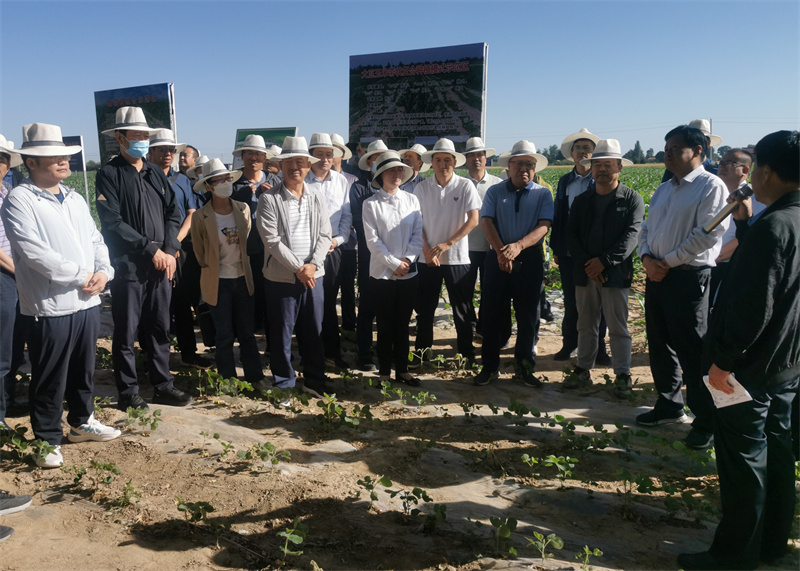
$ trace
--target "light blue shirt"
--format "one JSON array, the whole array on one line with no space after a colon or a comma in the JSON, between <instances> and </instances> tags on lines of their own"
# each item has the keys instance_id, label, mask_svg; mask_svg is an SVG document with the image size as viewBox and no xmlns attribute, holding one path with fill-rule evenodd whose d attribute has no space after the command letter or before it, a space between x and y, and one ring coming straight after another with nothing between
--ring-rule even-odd
<instances>
[{"instance_id":1,"label":"light blue shirt","mask_svg":"<svg viewBox=\"0 0 800 571\"><path fill-rule=\"evenodd\" d=\"M349 189L351 184L345 176L333 170L329 171L328 175L325 180L321 180L314 174L313 170L309 170L305 180L307 186L321 193L325 200L330 217L332 239L336 241L337 247L343 246L349 237L352 220L352 213L350 205Z\"/></svg>"},{"instance_id":2,"label":"light blue shirt","mask_svg":"<svg viewBox=\"0 0 800 571\"><path fill-rule=\"evenodd\" d=\"M501 239L504 244L516 242L532 232L540 221L552 221L554 213L554 206L552 194L548 189L531 182L524 188L517 191L509 179L490 187L486 192L480 217L493 219L496 228ZM542 242L543 238L537 244Z\"/></svg>"},{"instance_id":3,"label":"light blue shirt","mask_svg":"<svg viewBox=\"0 0 800 571\"><path fill-rule=\"evenodd\" d=\"M566 192L569 207L570 209L575 198L587 190L588 187L592 180L591 171L587 172L586 176L581 176L575 170L575 178L567 185Z\"/></svg>"}]
</instances>

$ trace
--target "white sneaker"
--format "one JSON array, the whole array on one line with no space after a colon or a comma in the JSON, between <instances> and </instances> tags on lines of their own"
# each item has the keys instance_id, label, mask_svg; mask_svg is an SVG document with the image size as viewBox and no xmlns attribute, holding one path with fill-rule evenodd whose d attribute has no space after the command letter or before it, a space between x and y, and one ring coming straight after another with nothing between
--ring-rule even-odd
<instances>
[{"instance_id":1,"label":"white sneaker","mask_svg":"<svg viewBox=\"0 0 800 571\"><path fill-rule=\"evenodd\" d=\"M284 400L280 401L279 406L283 407L284 408L290 408L291 406L291 398L285 398Z\"/></svg>"},{"instance_id":2,"label":"white sneaker","mask_svg":"<svg viewBox=\"0 0 800 571\"><path fill-rule=\"evenodd\" d=\"M68 440L74 443L86 441L94 441L103 442L113 440L121 435L121 431L112 427L104 425L95 419L93 413L86 423L76 427L71 427L68 436Z\"/></svg>"},{"instance_id":3,"label":"white sneaker","mask_svg":"<svg viewBox=\"0 0 800 571\"><path fill-rule=\"evenodd\" d=\"M44 468L60 468L63 464L63 457L60 450L62 446L55 446L54 451L43 457L38 455L36 458L36 466Z\"/></svg>"}]
</instances>

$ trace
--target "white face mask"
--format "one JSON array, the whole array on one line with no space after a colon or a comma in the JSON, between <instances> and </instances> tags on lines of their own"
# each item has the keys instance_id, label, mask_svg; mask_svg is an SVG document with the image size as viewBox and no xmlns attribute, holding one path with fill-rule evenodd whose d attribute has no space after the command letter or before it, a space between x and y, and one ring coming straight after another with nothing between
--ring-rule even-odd
<instances>
[{"instance_id":1,"label":"white face mask","mask_svg":"<svg viewBox=\"0 0 800 571\"><path fill-rule=\"evenodd\" d=\"M227 198L231 196L232 192L232 182L222 182L213 187L213 193L217 196L221 198Z\"/></svg>"}]
</instances>

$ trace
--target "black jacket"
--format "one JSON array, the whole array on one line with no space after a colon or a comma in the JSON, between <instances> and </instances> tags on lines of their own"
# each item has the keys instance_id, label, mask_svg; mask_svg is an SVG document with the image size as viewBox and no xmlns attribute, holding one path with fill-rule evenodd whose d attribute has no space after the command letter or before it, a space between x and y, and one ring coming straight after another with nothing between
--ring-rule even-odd
<instances>
[{"instance_id":1,"label":"black jacket","mask_svg":"<svg viewBox=\"0 0 800 571\"><path fill-rule=\"evenodd\" d=\"M786 382L800 374L800 226L800 190L788 193L764 210L759 218L749 227L746 222L737 221L737 237L739 245L732 256L727 274L720 287L714 307L706 340L706 358L709 365L713 363L723 370L734 372L738 380L744 384L776 384Z\"/></svg>"},{"instance_id":2,"label":"black jacket","mask_svg":"<svg viewBox=\"0 0 800 571\"><path fill-rule=\"evenodd\" d=\"M570 172L562 176L558 181L554 201L554 217L552 222L550 239L549 243L554 255L560 258L567 258L569 254L567 243L567 227L570 214L570 210L567 193L567 186L577 177L574 167Z\"/></svg>"},{"instance_id":3,"label":"black jacket","mask_svg":"<svg viewBox=\"0 0 800 571\"><path fill-rule=\"evenodd\" d=\"M180 213L172 187L161 169L156 165L145 161L141 174L119 154L99 170L96 179L96 205L101 224L101 232L108 247L112 265L115 270L115 278L126 280L143 280L153 268L152 258L158 249L173 256L181 248L177 237L181 224ZM156 243L146 236L144 218L146 210L142 201L138 180L140 175L143 182L156 190L163 203L164 239L163 243Z\"/></svg>"},{"instance_id":4,"label":"black jacket","mask_svg":"<svg viewBox=\"0 0 800 571\"><path fill-rule=\"evenodd\" d=\"M594 209L595 182L592 182L584 193L574 199L570 213L567 230L567 243L575 268L574 278L576 286L586 286L589 279L584 269L585 262L597 256L606 268L604 275L607 280L602 287L630 287L633 275L633 257L645 211L643 199L636 191L620 183L614 192L614 196L603 213L603 239L601 244L588 244L588 236L592 223L599 214Z\"/></svg>"},{"instance_id":5,"label":"black jacket","mask_svg":"<svg viewBox=\"0 0 800 571\"><path fill-rule=\"evenodd\" d=\"M232 184L232 199L247 204L250 209L251 221L251 231L247 239L247 252L248 256L255 256L264 252L264 247L257 229L257 201L252 201L254 194L249 181L242 176ZM280 187L281 183L281 179L276 175L264 170L266 177L264 182L274 187ZM260 197L263 191L257 190L256 198Z\"/></svg>"}]
</instances>

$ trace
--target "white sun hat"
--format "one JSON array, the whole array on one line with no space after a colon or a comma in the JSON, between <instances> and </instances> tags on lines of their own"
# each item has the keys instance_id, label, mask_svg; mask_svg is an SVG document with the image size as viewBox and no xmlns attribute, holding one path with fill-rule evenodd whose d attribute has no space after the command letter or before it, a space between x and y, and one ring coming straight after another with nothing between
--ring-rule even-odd
<instances>
[{"instance_id":1,"label":"white sun hat","mask_svg":"<svg viewBox=\"0 0 800 571\"><path fill-rule=\"evenodd\" d=\"M615 139L606 139L598 142L591 158L581 160L580 163L583 166L591 166L592 160L609 159L617 159L621 160L623 166L629 166L633 165L633 162L623 157L619 141Z\"/></svg>"},{"instance_id":2,"label":"white sun hat","mask_svg":"<svg viewBox=\"0 0 800 571\"><path fill-rule=\"evenodd\" d=\"M371 169L367 164L367 160L373 156L381 154L389 149L381 139L377 139L369 143L366 153L360 157L358 164L359 170L368 171Z\"/></svg>"},{"instance_id":3,"label":"white sun hat","mask_svg":"<svg viewBox=\"0 0 800 571\"><path fill-rule=\"evenodd\" d=\"M151 135L159 130L156 128L150 128L147 124L143 110L140 107L126 106L117 109L115 117L115 123L114 127L102 131L102 134L113 136L114 132L118 130L135 131L142 131Z\"/></svg>"},{"instance_id":4,"label":"white sun hat","mask_svg":"<svg viewBox=\"0 0 800 571\"><path fill-rule=\"evenodd\" d=\"M270 157L270 160L277 161L281 161L288 158L299 157L301 156L309 159L311 163L315 163L320 160L310 155L307 143L305 137L300 136L296 137L287 136L283 142L280 154Z\"/></svg>"},{"instance_id":5,"label":"white sun hat","mask_svg":"<svg viewBox=\"0 0 800 571\"><path fill-rule=\"evenodd\" d=\"M349 160L352 156L352 152L346 145L344 140L342 136L332 132L331 136L331 140L333 145L341 150L343 154L343 160Z\"/></svg>"},{"instance_id":6,"label":"white sun hat","mask_svg":"<svg viewBox=\"0 0 800 571\"><path fill-rule=\"evenodd\" d=\"M499 166L507 168L510 159L515 157L524 156L529 156L536 159L535 172L539 172L548 166L548 159L537 152L534 144L526 140L521 140L514 144L511 151L501 154L498 159Z\"/></svg>"},{"instance_id":7,"label":"white sun hat","mask_svg":"<svg viewBox=\"0 0 800 571\"><path fill-rule=\"evenodd\" d=\"M420 156L420 161L422 156L427 150L423 145L419 144L414 144L411 148L398 151L398 153L401 159L402 160L407 152L413 152ZM424 172L428 171L431 167L431 165L423 162L423 164L420 168L419 172Z\"/></svg>"},{"instance_id":8,"label":"white sun hat","mask_svg":"<svg viewBox=\"0 0 800 571\"><path fill-rule=\"evenodd\" d=\"M237 146L235 150L232 152L233 156L240 157L244 150L250 150L260 152L264 152L269 158L273 154L267 147L263 137L261 135L253 134L248 134L241 145Z\"/></svg>"},{"instance_id":9,"label":"white sun hat","mask_svg":"<svg viewBox=\"0 0 800 571\"><path fill-rule=\"evenodd\" d=\"M710 121L706 119L696 119L689 122L689 127L696 128L703 132L703 133L710 141L708 146L715 147L720 146L722 142L722 138L716 135L711 134L711 128Z\"/></svg>"},{"instance_id":10,"label":"white sun hat","mask_svg":"<svg viewBox=\"0 0 800 571\"><path fill-rule=\"evenodd\" d=\"M63 143L61 130L58 126L42 123L33 123L23 126L23 142L19 152L22 156L47 157L72 155L82 152L82 147L78 145L72 146L68 146Z\"/></svg>"},{"instance_id":11,"label":"white sun hat","mask_svg":"<svg viewBox=\"0 0 800 571\"><path fill-rule=\"evenodd\" d=\"M200 155L195 161L195 165L192 167L186 169L186 175L191 179L196 179L200 176L196 171L201 168L203 164L209 161L209 157L205 155Z\"/></svg>"},{"instance_id":12,"label":"white sun hat","mask_svg":"<svg viewBox=\"0 0 800 571\"><path fill-rule=\"evenodd\" d=\"M599 137L590 132L586 128L582 128L579 132L567 136L562 142L560 147L561 153L566 160L574 162L570 155L571 155L572 146L575 141L582 139L591 140L596 146L600 140Z\"/></svg>"},{"instance_id":13,"label":"white sun hat","mask_svg":"<svg viewBox=\"0 0 800 571\"><path fill-rule=\"evenodd\" d=\"M466 143L466 147L464 151L464 155L474 152L484 151L487 158L494 156L496 154L496 150L493 148L486 148L486 147L483 141L480 137L473 137L468 139Z\"/></svg>"},{"instance_id":14,"label":"white sun hat","mask_svg":"<svg viewBox=\"0 0 800 571\"><path fill-rule=\"evenodd\" d=\"M227 174L231 175L234 182L242 176L242 172L238 170L234 171L230 171L220 159L215 158L209 160L202 165L202 172L199 179L193 184L193 189L198 192L204 192L206 189L204 185L205 181L211 178Z\"/></svg>"},{"instance_id":15,"label":"white sun hat","mask_svg":"<svg viewBox=\"0 0 800 571\"><path fill-rule=\"evenodd\" d=\"M13 168L21 164L22 164L22 159L18 152L14 150L14 142L6 139L1 133L0 136L0 152L8 154L10 158L9 164L10 168Z\"/></svg>"},{"instance_id":16,"label":"white sun hat","mask_svg":"<svg viewBox=\"0 0 800 571\"><path fill-rule=\"evenodd\" d=\"M399 153L395 151L389 150L378 156L374 164L376 169L375 174L371 182L372 187L376 189L381 188L377 176L389 169L396 167L403 167L403 175L400 185L404 184L413 178L414 174L414 170L409 166L402 162Z\"/></svg>"},{"instance_id":17,"label":"white sun hat","mask_svg":"<svg viewBox=\"0 0 800 571\"><path fill-rule=\"evenodd\" d=\"M310 151L315 148L329 148L333 150L334 158L338 158L343 157L344 152L333 144L331 136L326 133L313 133L308 147Z\"/></svg>"},{"instance_id":18,"label":"white sun hat","mask_svg":"<svg viewBox=\"0 0 800 571\"><path fill-rule=\"evenodd\" d=\"M181 152L186 149L187 144L183 143L177 143L172 130L168 129L160 129L150 135L150 148L161 146L168 146L177 148L176 154Z\"/></svg>"},{"instance_id":19,"label":"white sun hat","mask_svg":"<svg viewBox=\"0 0 800 571\"><path fill-rule=\"evenodd\" d=\"M453 142L446 138L440 138L435 144L431 151L425 152L422 156L422 160L427 164L432 164L434 154L441 153L451 154L456 160L456 168L463 166L466 162L466 158L463 154L455 152L455 147Z\"/></svg>"}]
</instances>

